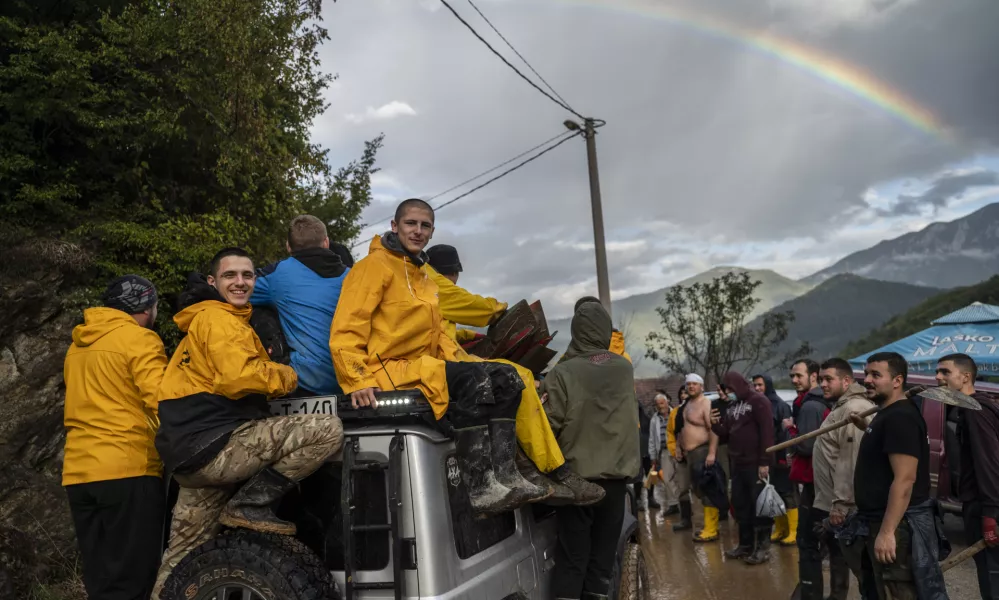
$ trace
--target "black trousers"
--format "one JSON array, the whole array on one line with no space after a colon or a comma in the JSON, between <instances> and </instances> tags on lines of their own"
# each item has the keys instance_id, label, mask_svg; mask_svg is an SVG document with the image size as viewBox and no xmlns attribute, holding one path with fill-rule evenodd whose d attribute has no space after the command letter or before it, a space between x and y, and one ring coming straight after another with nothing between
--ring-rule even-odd
<instances>
[{"instance_id":1,"label":"black trousers","mask_svg":"<svg viewBox=\"0 0 999 600\"><path fill-rule=\"evenodd\" d=\"M555 598L580 599L583 593L605 596L609 593L612 573L622 527L625 507L626 480L601 480L592 482L604 488L606 495L601 502L587 507L561 506L556 509L558 536L553 577L553 589Z\"/></svg>"},{"instance_id":2,"label":"black trousers","mask_svg":"<svg viewBox=\"0 0 999 600\"><path fill-rule=\"evenodd\" d=\"M165 515L165 493L162 479L158 477L145 476L72 485L66 487L82 560L84 585L90 600L148 600L159 568L163 541L163 523Z\"/></svg>"},{"instance_id":3,"label":"black trousers","mask_svg":"<svg viewBox=\"0 0 999 600\"><path fill-rule=\"evenodd\" d=\"M445 369L450 400L447 413L451 425L455 428L464 428L482 425L493 419L515 419L524 385L519 375L513 367L501 363L479 362L446 362Z\"/></svg>"},{"instance_id":4,"label":"black trousers","mask_svg":"<svg viewBox=\"0 0 999 600\"><path fill-rule=\"evenodd\" d=\"M975 555L974 559L976 564L980 593L983 600L999 600L999 547L995 548L987 548ZM982 507L980 502L973 502L963 504L963 517L967 544L972 545L983 539L981 527Z\"/></svg>"},{"instance_id":5,"label":"black trousers","mask_svg":"<svg viewBox=\"0 0 999 600\"><path fill-rule=\"evenodd\" d=\"M758 467L742 467L733 465L732 470L731 494L733 511L739 528L739 544L745 546L752 546L754 542L754 531L758 528L765 528L769 530L773 524L773 519L766 517L759 517L756 513L756 502L766 483L759 480Z\"/></svg>"}]
</instances>

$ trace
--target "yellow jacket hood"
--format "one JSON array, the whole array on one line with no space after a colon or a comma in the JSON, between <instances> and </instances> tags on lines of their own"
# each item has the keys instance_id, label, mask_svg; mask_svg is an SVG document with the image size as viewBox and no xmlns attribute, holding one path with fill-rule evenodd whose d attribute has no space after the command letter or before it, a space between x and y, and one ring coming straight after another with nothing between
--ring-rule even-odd
<instances>
[{"instance_id":1,"label":"yellow jacket hood","mask_svg":"<svg viewBox=\"0 0 999 600\"><path fill-rule=\"evenodd\" d=\"M84 313L84 323L75 327L72 333L73 344L81 348L91 346L102 338L120 327L138 324L133 317L117 309L99 307L86 309Z\"/></svg>"},{"instance_id":2,"label":"yellow jacket hood","mask_svg":"<svg viewBox=\"0 0 999 600\"><path fill-rule=\"evenodd\" d=\"M228 303L215 300L204 300L187 307L177 313L174 317L174 321L182 332L187 333L196 316L207 310L221 310L231 314L247 324L252 314L252 306L248 305L243 308L237 308Z\"/></svg>"},{"instance_id":3,"label":"yellow jacket hood","mask_svg":"<svg viewBox=\"0 0 999 600\"><path fill-rule=\"evenodd\" d=\"M612 333L610 344L608 350L625 358L630 362L631 358L626 351L625 342L623 333L615 329Z\"/></svg>"}]
</instances>

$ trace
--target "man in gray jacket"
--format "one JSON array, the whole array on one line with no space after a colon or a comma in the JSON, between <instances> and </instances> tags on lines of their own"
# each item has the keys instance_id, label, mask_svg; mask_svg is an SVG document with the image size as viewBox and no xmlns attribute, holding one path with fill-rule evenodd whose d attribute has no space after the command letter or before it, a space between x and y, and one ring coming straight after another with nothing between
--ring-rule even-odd
<instances>
[{"instance_id":1,"label":"man in gray jacket","mask_svg":"<svg viewBox=\"0 0 999 600\"><path fill-rule=\"evenodd\" d=\"M856 508L854 497L854 471L863 433L854 427L845 427L816 438L812 458L815 492L815 498L808 516L812 530L828 518L831 525L839 527ZM832 403L832 410L822 423L822 427L849 420L849 414L860 413L875 406L867 397L865 388L854 381L851 365L841 358L832 358L821 365L819 383L826 400ZM831 533L819 537L829 551L831 600L846 600L849 590L849 570L861 581L861 559L863 547L840 546ZM822 598L821 557L818 562L809 564L813 572L801 572L802 598Z\"/></svg>"},{"instance_id":2,"label":"man in gray jacket","mask_svg":"<svg viewBox=\"0 0 999 600\"><path fill-rule=\"evenodd\" d=\"M568 465L572 470L605 490L604 500L590 506L561 506L557 508L558 536L552 585L555 598L577 600L583 597L607 597L623 517L627 481L640 473L640 458L635 449L639 442L639 421L635 409L633 368L628 360L609 351L613 325L607 312L599 303L585 303L578 307L571 323L572 338L564 359L548 373L540 389L551 426Z\"/></svg>"}]
</instances>

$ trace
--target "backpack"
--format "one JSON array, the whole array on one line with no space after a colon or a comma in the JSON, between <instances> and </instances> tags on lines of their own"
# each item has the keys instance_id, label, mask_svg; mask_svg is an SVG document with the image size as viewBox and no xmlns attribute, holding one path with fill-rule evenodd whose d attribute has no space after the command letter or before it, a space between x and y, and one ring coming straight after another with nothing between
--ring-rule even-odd
<instances>
[{"instance_id":1,"label":"backpack","mask_svg":"<svg viewBox=\"0 0 999 600\"><path fill-rule=\"evenodd\" d=\"M254 307L250 320L250 325L254 330L273 361L286 365L290 364L290 355L291 349L288 345L276 310L269 307Z\"/></svg>"}]
</instances>

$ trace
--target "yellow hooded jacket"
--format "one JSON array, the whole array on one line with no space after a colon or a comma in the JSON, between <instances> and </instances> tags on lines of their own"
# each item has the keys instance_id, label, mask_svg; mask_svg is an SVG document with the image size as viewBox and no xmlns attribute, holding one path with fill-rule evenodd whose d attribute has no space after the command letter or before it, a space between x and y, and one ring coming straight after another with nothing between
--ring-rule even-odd
<instances>
[{"instance_id":1,"label":"yellow hooded jacket","mask_svg":"<svg viewBox=\"0 0 999 600\"><path fill-rule=\"evenodd\" d=\"M437 272L433 268L428 266L428 272L430 277L437 286L440 309L445 322L445 330L448 336L460 344L474 339L474 332L466 330L458 330L456 325L462 325L474 327L484 327L490 324L496 316L506 310L508 305L493 298L472 294Z\"/></svg>"},{"instance_id":2,"label":"yellow hooded jacket","mask_svg":"<svg viewBox=\"0 0 999 600\"><path fill-rule=\"evenodd\" d=\"M130 315L112 308L91 308L84 311L84 323L73 329L73 342L66 355L64 366L66 393L64 416L66 439L62 484L69 485L142 476L162 476L162 465L154 445L158 423L156 397L167 361L162 341L156 333L139 325Z\"/></svg>"},{"instance_id":3,"label":"yellow hooded jacket","mask_svg":"<svg viewBox=\"0 0 999 600\"><path fill-rule=\"evenodd\" d=\"M671 456L676 457L676 419L680 408L672 408L670 412L667 424L667 447Z\"/></svg>"},{"instance_id":4,"label":"yellow hooded jacket","mask_svg":"<svg viewBox=\"0 0 999 600\"><path fill-rule=\"evenodd\" d=\"M221 450L217 443L245 422L271 417L266 399L287 395L297 388L297 375L291 367L271 361L259 338L249 324L252 307L238 308L219 300L204 300L186 307L175 315L174 320L185 336L169 362L158 394L161 425L156 444L168 469L173 470L181 465L186 473L200 468L215 456L209 449Z\"/></svg>"},{"instance_id":5,"label":"yellow hooded jacket","mask_svg":"<svg viewBox=\"0 0 999 600\"><path fill-rule=\"evenodd\" d=\"M515 368L525 385L518 408L516 420L516 430L519 443L527 455L542 472L548 473L562 465L565 461L540 400L531 371L515 363L504 360L495 360ZM462 343L461 336L466 330L456 330L455 324L480 327L488 326L495 316L505 310L509 306L494 299L473 294L428 267L431 279L438 285L440 306L448 335L458 343ZM482 360L470 355L466 360Z\"/></svg>"},{"instance_id":6,"label":"yellow hooded jacket","mask_svg":"<svg viewBox=\"0 0 999 600\"><path fill-rule=\"evenodd\" d=\"M330 333L330 348L338 381L346 394L374 386L384 390L414 388L420 389L431 404L437 419L446 412L449 400L444 361L469 360L467 356L447 334L438 299L438 286L430 276L427 264L418 265L404 253L386 248L381 236L375 236L370 244L368 256L357 262L345 279Z\"/></svg>"},{"instance_id":7,"label":"yellow hooded jacket","mask_svg":"<svg viewBox=\"0 0 999 600\"><path fill-rule=\"evenodd\" d=\"M631 363L631 358L626 351L623 333L615 329L612 333L611 341L608 350L625 358Z\"/></svg>"}]
</instances>

